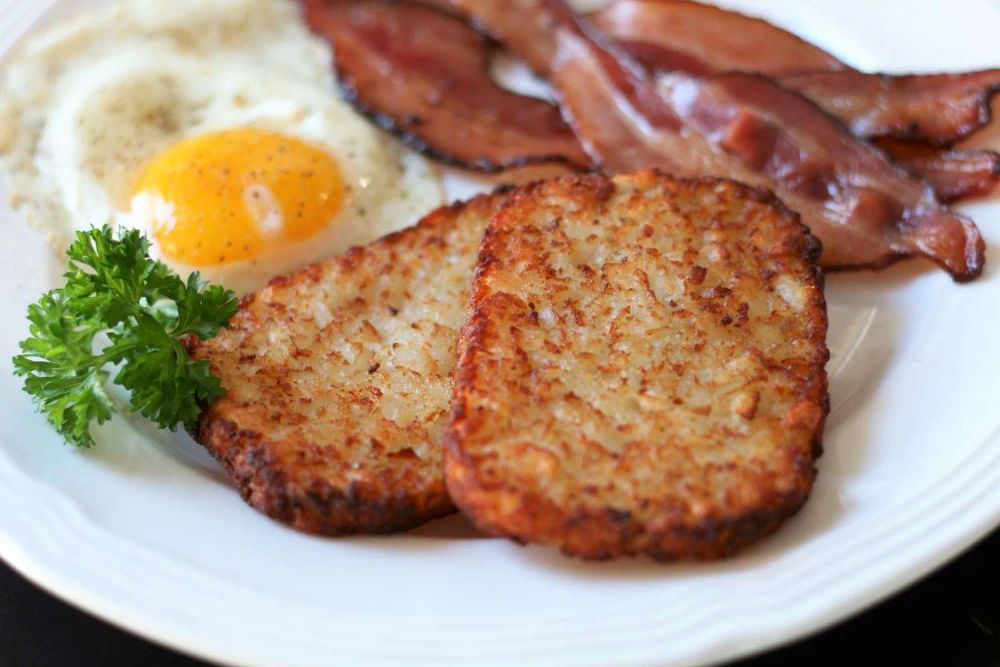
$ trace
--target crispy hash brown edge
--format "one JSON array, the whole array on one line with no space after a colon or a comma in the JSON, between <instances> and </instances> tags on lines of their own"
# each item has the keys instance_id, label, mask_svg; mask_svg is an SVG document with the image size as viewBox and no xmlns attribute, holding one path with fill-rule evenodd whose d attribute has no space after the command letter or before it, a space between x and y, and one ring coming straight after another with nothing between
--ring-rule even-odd
<instances>
[{"instance_id":1,"label":"crispy hash brown edge","mask_svg":"<svg viewBox=\"0 0 1000 667\"><path fill-rule=\"evenodd\" d=\"M518 188L488 226L480 253L473 288L471 313L460 342L451 419L445 438L445 470L448 489L454 502L480 530L521 543L537 542L559 546L564 554L594 560L645 554L661 561L722 559L775 532L786 519L798 512L807 500L817 472L815 463L822 453L822 432L830 407L825 366L830 356L825 340L827 320L823 273L817 264L823 247L794 213L769 191L724 178L675 178L654 169L609 179L596 175L569 176L559 179L564 190L585 200L597 196L602 203L611 197L618 182L671 183L687 188L723 184L739 196L773 207L776 214L798 227L798 235L789 239L808 268L804 277L817 287L805 311L815 324L809 341L815 351L808 363L812 372L795 398L815 408L817 420L810 444L811 456L799 456L794 462L795 484L785 493L770 489L765 500L753 508L740 514L716 516L700 520L684 515L649 527L628 512L612 508L562 507L534 492L498 481L486 481L479 473L474 459L463 450L463 440L476 430L481 417L465 407L483 398L475 393L478 370L468 350L478 348L499 335L483 308L488 298L478 278L486 266L496 261L490 240L498 233L495 223L505 215L514 217L519 207L532 207L532 200L548 185L543 181ZM504 512L503 506L519 506L519 513Z\"/></svg>"},{"instance_id":2,"label":"crispy hash brown edge","mask_svg":"<svg viewBox=\"0 0 1000 667\"><path fill-rule=\"evenodd\" d=\"M225 416L225 397L203 411L193 436L224 468L245 502L269 517L304 532L323 535L378 534L402 531L454 512L455 508L448 496L441 467L433 471L434 476L419 480L415 488L404 489L390 488L385 484L352 484L343 489L327 484L305 488L287 472L287 467L274 452L266 434L244 428ZM363 262L370 246L404 246L413 238L432 232L432 236L446 233L463 213L489 217L510 188L502 187L493 192L437 209L412 226L387 235L369 246L352 248L342 256L272 280L267 287L279 289L303 283L318 283L325 279L332 268L347 270ZM230 326L252 316L247 309L260 295L256 293L244 296ZM212 341L188 343L194 358L205 358Z\"/></svg>"}]
</instances>

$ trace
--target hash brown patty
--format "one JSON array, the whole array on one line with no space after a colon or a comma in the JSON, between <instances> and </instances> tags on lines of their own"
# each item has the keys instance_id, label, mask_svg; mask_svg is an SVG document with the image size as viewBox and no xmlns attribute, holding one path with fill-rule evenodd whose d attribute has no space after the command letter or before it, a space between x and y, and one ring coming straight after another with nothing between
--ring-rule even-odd
<instances>
[{"instance_id":1,"label":"hash brown patty","mask_svg":"<svg viewBox=\"0 0 1000 667\"><path fill-rule=\"evenodd\" d=\"M659 559L711 559L725 556L773 531L805 502L814 480L828 402L825 370L827 318L818 261L820 246L800 221L771 195L725 179L680 180L651 171L608 179L595 175L568 177L516 189L488 226L472 287L472 316L463 331L451 422L446 436L445 469L451 499L482 529L520 541L557 545L567 554L596 559L645 553Z\"/></svg>"},{"instance_id":2,"label":"hash brown patty","mask_svg":"<svg viewBox=\"0 0 1000 667\"><path fill-rule=\"evenodd\" d=\"M459 331L466 318L473 266L486 223L504 196L500 192L432 212L418 224L326 262L271 282L264 290L243 299L239 311L217 337L197 345L192 356L207 360L228 393L204 411L195 437L225 468L248 503L265 514L306 532L323 534L380 533L402 530L454 511L444 485L441 444L447 419Z\"/></svg>"}]
</instances>

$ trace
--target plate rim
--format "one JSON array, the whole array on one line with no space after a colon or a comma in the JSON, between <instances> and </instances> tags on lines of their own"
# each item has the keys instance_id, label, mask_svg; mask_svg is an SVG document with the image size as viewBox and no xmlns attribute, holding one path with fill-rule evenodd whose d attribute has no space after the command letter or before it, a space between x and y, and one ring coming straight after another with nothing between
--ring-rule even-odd
<instances>
[{"instance_id":1,"label":"plate rim","mask_svg":"<svg viewBox=\"0 0 1000 667\"><path fill-rule=\"evenodd\" d=\"M928 549L919 557L912 557L908 568L897 567L895 576L881 578L881 584L870 587L857 599L840 601L833 610L817 608L812 616L800 615L797 621L783 624L779 630L762 639L729 641L726 645L704 646L708 654L687 657L675 664L719 664L733 659L749 657L819 633L881 602L935 571L968 550L1000 526L1000 503L996 503L992 512L985 512L980 520L960 532L962 537L939 540L944 543ZM195 641L172 628L169 623L137 620L143 616L116 599L107 589L59 580L73 578L44 565L40 558L32 557L31 552L40 553L40 549L33 550L25 543L15 544L8 534L0 533L0 558L27 579L53 596L102 621L158 645L188 656L219 664L262 665L278 664L252 651L220 650L217 644ZM1000 429L983 444L1000 444ZM663 664L662 659L655 661L640 661L629 664L644 665ZM470 656L469 664L478 664L485 656ZM108 531L92 523L92 528L104 533ZM292 661L279 664L299 664ZM546 664L560 664L550 660ZM1000 493L993 494L1000 500Z\"/></svg>"}]
</instances>

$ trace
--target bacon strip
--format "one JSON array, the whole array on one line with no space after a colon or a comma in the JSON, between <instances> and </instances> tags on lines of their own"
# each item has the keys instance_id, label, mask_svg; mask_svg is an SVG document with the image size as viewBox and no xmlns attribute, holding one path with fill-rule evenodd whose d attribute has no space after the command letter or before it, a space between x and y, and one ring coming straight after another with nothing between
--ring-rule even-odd
<instances>
[{"instance_id":1,"label":"bacon strip","mask_svg":"<svg viewBox=\"0 0 1000 667\"><path fill-rule=\"evenodd\" d=\"M419 0L420 2L456 13L467 18L479 29L489 34L519 55L539 74L546 74L555 56L556 45L552 39L538 40L533 36L553 29L559 24L575 21L575 15L569 7L561 3L549 3L545 12L538 11L540 0L509 0L502 2L491 0Z\"/></svg>"},{"instance_id":2,"label":"bacon strip","mask_svg":"<svg viewBox=\"0 0 1000 667\"><path fill-rule=\"evenodd\" d=\"M495 46L466 23L429 8L398 3L309 0L305 4L307 16L314 30L335 41L339 79L355 105L379 124L403 137L410 145L439 160L470 169L494 172L508 167L547 162L560 162L583 168L592 165L556 108L545 102L499 89L490 77L485 64ZM916 155L903 144L901 163L930 182L942 199L948 201L988 191L1000 176L996 169L997 155L983 151ZM464 10L475 9L476 0L436 0L437 4ZM540 52L537 65L547 67L543 59L554 57L552 52ZM515 30L512 40L524 34Z\"/></svg>"},{"instance_id":3,"label":"bacon strip","mask_svg":"<svg viewBox=\"0 0 1000 667\"><path fill-rule=\"evenodd\" d=\"M826 268L877 268L908 256L924 256L939 264L960 281L973 279L982 272L985 245L973 222L941 207L929 186L890 163L882 152L859 140L807 100L764 77L737 72L701 78L679 72L653 79L639 63L612 45L599 43L600 36L568 18L561 0L520 0L520 12L496 11L501 0L475 0L486 11L472 13L493 35L519 32L525 60L536 63L547 54L555 54L546 69L559 94L563 110L590 155L604 169L614 174L653 166L686 176L722 175L774 190L803 220L824 243L822 262ZM537 19L528 23L522 18L529 9Z\"/></svg>"},{"instance_id":4,"label":"bacon strip","mask_svg":"<svg viewBox=\"0 0 1000 667\"><path fill-rule=\"evenodd\" d=\"M591 162L553 104L507 91L493 81L488 71L494 45L462 20L428 7L368 0L339 1L303 0L306 19L313 30L331 40L334 47L338 80L351 102L379 125L399 135L408 145L453 165L489 172L535 163L560 162L587 167Z\"/></svg>"},{"instance_id":5,"label":"bacon strip","mask_svg":"<svg viewBox=\"0 0 1000 667\"><path fill-rule=\"evenodd\" d=\"M845 71L851 68L831 54L789 32L763 20L711 5L684 0L617 0L587 17L600 29L617 40L636 44L632 55L641 61L652 60L658 67L668 70L679 70L701 75L730 70L749 71L774 76L806 71ZM646 54L641 51L643 47L650 49Z\"/></svg>"},{"instance_id":6,"label":"bacon strip","mask_svg":"<svg viewBox=\"0 0 1000 667\"><path fill-rule=\"evenodd\" d=\"M890 75L853 72L806 72L780 77L781 83L815 101L829 112L842 119L856 135L868 137L889 137L939 146L949 146L991 123L991 99L1000 89L1000 68L954 74Z\"/></svg>"},{"instance_id":7,"label":"bacon strip","mask_svg":"<svg viewBox=\"0 0 1000 667\"><path fill-rule=\"evenodd\" d=\"M877 142L878 147L885 151L910 172L927 181L933 188L940 201L951 202L987 194L994 190L1000 178L1000 155L996 151L976 149L943 151L926 145L883 139Z\"/></svg>"},{"instance_id":8,"label":"bacon strip","mask_svg":"<svg viewBox=\"0 0 1000 667\"><path fill-rule=\"evenodd\" d=\"M619 42L648 67L655 70L679 70L698 75L731 70L760 73L777 78L782 84L803 94L843 121L859 137L890 137L947 146L990 123L991 117L990 100L1000 89L1000 69L955 74L903 75L867 74L854 70L828 53L763 20L686 0L618 0L591 16L596 25Z\"/></svg>"}]
</instances>

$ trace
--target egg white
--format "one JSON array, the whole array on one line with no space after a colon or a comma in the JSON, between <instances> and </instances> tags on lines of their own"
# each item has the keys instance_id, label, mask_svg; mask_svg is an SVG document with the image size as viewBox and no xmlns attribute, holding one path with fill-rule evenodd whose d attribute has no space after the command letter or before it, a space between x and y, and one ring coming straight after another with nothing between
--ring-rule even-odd
<instances>
[{"instance_id":1,"label":"egg white","mask_svg":"<svg viewBox=\"0 0 1000 667\"><path fill-rule=\"evenodd\" d=\"M108 223L147 230L145 221L130 210L134 186L145 163L176 142L217 130L252 127L291 135L328 152L339 165L347 189L343 208L323 230L308 240L275 246L252 260L213 267L188 266L162 258L182 275L199 269L206 278L242 293L258 288L273 277L336 254L410 224L444 200L437 169L370 124L339 98L332 73L330 49L306 29L293 3L282 0L139 0L88 16L32 41L6 69L0 87L0 167L7 175L14 203L62 250L75 230Z\"/></svg>"}]
</instances>

